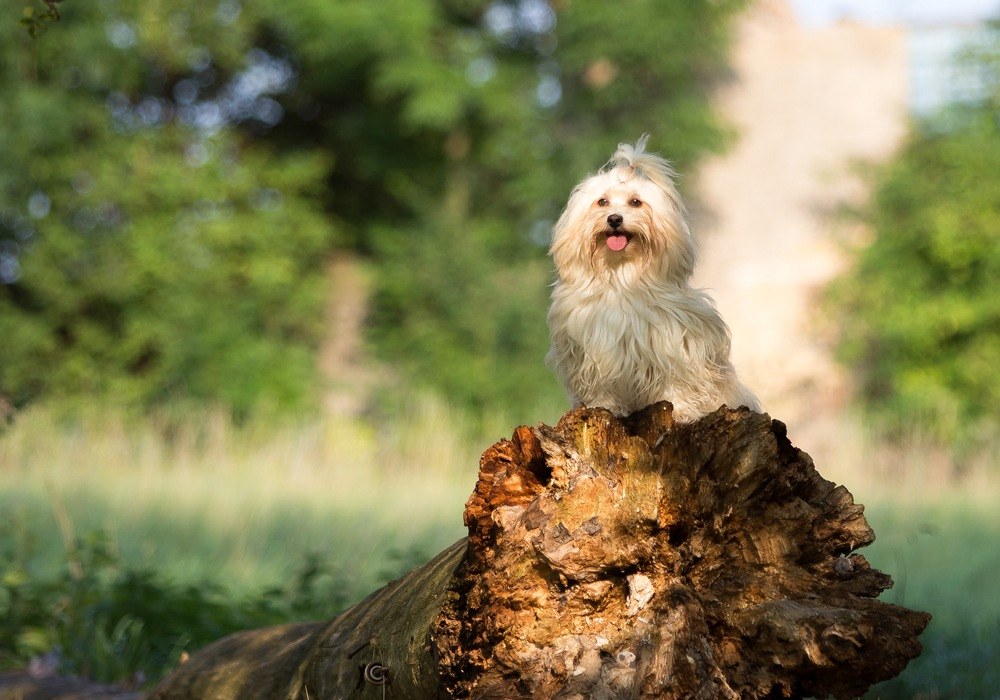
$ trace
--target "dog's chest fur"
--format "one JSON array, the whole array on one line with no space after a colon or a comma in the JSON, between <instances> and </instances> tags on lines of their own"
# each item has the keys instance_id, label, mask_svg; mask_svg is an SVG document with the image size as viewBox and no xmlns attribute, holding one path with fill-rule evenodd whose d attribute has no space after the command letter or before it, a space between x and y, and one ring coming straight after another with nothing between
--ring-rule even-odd
<instances>
[{"instance_id":1,"label":"dog's chest fur","mask_svg":"<svg viewBox=\"0 0 1000 700\"><path fill-rule=\"evenodd\" d=\"M732 371L728 361L729 343L728 331L712 305L700 291L665 285L622 286L590 284L576 288L561 282L554 291L549 320L553 343L548 360L566 386L574 402L590 406L602 406L618 414L626 414L660 400L669 400L674 403L675 415L682 420L709 412L726 402L726 373Z\"/></svg>"}]
</instances>

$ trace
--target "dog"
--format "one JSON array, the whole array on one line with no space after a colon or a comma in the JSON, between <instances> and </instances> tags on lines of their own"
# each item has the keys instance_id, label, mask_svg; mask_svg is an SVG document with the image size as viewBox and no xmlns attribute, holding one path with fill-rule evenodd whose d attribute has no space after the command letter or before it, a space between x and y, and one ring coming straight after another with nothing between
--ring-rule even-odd
<instances>
[{"instance_id":1,"label":"dog","mask_svg":"<svg viewBox=\"0 0 1000 700\"><path fill-rule=\"evenodd\" d=\"M620 144L608 163L576 186L553 230L550 252L557 271L547 319L552 346L545 360L560 378L574 406L603 407L622 417L662 399L671 402L675 421L692 422L724 405L761 411L757 398L738 378L730 359L731 336L711 297L688 284L695 264L695 245L688 226L685 208L674 184L675 174L667 160L645 151L647 134L633 144Z\"/></svg>"}]
</instances>

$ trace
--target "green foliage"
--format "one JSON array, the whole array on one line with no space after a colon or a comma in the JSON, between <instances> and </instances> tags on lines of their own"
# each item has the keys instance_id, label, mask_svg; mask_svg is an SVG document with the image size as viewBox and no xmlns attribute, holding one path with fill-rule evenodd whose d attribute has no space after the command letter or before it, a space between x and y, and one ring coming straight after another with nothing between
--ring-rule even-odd
<instances>
[{"instance_id":1,"label":"green foliage","mask_svg":"<svg viewBox=\"0 0 1000 700\"><path fill-rule=\"evenodd\" d=\"M386 236L379 239L379 251L385 259L373 321L373 338L387 356L401 357L408 373L442 390L449 398L478 409L494 407L538 408L539 397L545 396L545 390L559 391L540 357L549 339L544 322L550 271L542 261L523 262L517 266L498 265L483 255L486 243L497 238L453 226L443 225L405 237Z\"/></svg>"},{"instance_id":2,"label":"green foliage","mask_svg":"<svg viewBox=\"0 0 1000 700\"><path fill-rule=\"evenodd\" d=\"M244 412L268 398L282 406L295 405L312 379L310 350L319 330L322 295L320 256L329 244L329 226L303 198L323 174L325 163L315 156L272 156L260 150L240 153L231 141L217 136L198 145L207 152L205 164L193 168L187 162L188 135L167 128L113 140L106 156L97 144L86 154L74 151L48 161L53 176L35 181L49 211L38 220L28 256L23 256L20 283L0 299L0 331L8 340L9 359L0 370L0 386L10 395L109 394L140 404L179 395L222 402Z\"/></svg>"},{"instance_id":3,"label":"green foliage","mask_svg":"<svg viewBox=\"0 0 1000 700\"><path fill-rule=\"evenodd\" d=\"M982 105L964 108L918 126L897 159L876 174L874 198L868 213L875 239L858 254L850 272L831 289L842 323L841 357L856 371L864 401L878 419L893 430L912 429L915 423L933 431L939 438L964 447L995 435L1000 425L1000 287L1000 197L995 181L1000 167L1000 82L995 71L981 73L992 78L992 93Z\"/></svg>"},{"instance_id":4,"label":"green foliage","mask_svg":"<svg viewBox=\"0 0 1000 700\"><path fill-rule=\"evenodd\" d=\"M58 5L61 0L43 0L39 3L31 2L25 5L22 14L21 23L26 29L30 37L35 38L45 31L50 23L60 19Z\"/></svg>"},{"instance_id":5,"label":"green foliage","mask_svg":"<svg viewBox=\"0 0 1000 700\"><path fill-rule=\"evenodd\" d=\"M315 383L312 356L322 329L323 258L336 236L318 201L330 162L323 151L272 150L239 138L232 128L207 129L181 125L167 117L179 107L162 96L191 75L237 70L249 45L246 30L216 40L211 14L195 3L173 4L173 19L186 25L179 39L147 4L120 2L67 10L60 34L37 43L6 36L2 53L7 77L0 86L0 120L8 127L0 138L0 246L8 267L0 286L0 334L6 339L0 371L0 392L21 403L38 396L112 396L129 404L148 405L178 396L219 403L243 415L260 403L286 409L306 403ZM210 40L214 50L205 56L201 43Z\"/></svg>"},{"instance_id":6,"label":"green foliage","mask_svg":"<svg viewBox=\"0 0 1000 700\"><path fill-rule=\"evenodd\" d=\"M0 552L0 667L22 665L32 658L51 654L62 673L80 675L104 682L147 679L154 681L175 665L181 652L194 650L238 630L296 620L328 618L345 605L332 586L325 566L318 558L310 557L284 587L265 590L252 597L237 599L216 581L197 586L177 586L162 571L138 570L125 565L102 533L96 532L76 540L66 553L65 567L56 577L47 580L34 574L31 568L32 552L24 532L14 539L4 538L5 546Z\"/></svg>"}]
</instances>

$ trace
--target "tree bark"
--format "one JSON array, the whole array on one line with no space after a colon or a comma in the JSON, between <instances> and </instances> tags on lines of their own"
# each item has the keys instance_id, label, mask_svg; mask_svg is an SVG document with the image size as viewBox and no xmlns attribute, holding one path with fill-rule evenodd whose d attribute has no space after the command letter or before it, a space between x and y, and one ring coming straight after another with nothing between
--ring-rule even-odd
<instances>
[{"instance_id":1,"label":"tree bark","mask_svg":"<svg viewBox=\"0 0 1000 700\"><path fill-rule=\"evenodd\" d=\"M893 581L852 551L873 542L874 534L847 490L820 477L808 456L787 441L784 425L760 414L722 409L693 424L672 424L668 404L657 404L620 422L604 410L577 410L566 415L557 427L519 428L512 441L497 444L484 454L479 483L465 510L471 538L467 559L455 578L448 606L439 616L436 643L443 689L453 697L730 698L858 696L874 683L896 676L921 650L917 637L931 617L875 600Z\"/></svg>"},{"instance_id":2,"label":"tree bark","mask_svg":"<svg viewBox=\"0 0 1000 700\"><path fill-rule=\"evenodd\" d=\"M173 671L151 695L162 700L193 698L596 698L693 698L856 697L874 683L896 676L922 649L917 638L931 616L875 600L893 582L853 551L874 541L874 534L847 490L820 477L807 454L789 444L782 423L749 411L722 409L693 424L673 424L669 404L661 402L620 421L604 409L577 409L554 426L521 427L483 453L478 483L464 510L470 537L327 623L292 625L240 633L210 645Z\"/></svg>"}]
</instances>

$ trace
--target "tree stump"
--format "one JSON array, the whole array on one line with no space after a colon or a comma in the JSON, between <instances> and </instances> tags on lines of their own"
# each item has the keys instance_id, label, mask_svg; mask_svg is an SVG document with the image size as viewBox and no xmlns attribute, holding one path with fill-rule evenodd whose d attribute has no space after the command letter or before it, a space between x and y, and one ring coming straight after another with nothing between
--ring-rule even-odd
<instances>
[{"instance_id":1,"label":"tree stump","mask_svg":"<svg viewBox=\"0 0 1000 700\"><path fill-rule=\"evenodd\" d=\"M762 414L723 408L693 424L673 424L669 404L661 402L620 421L604 409L576 409L554 426L521 427L483 453L478 483L464 510L469 537L327 623L301 624L237 633L202 650L168 676L151 696L163 700L190 698L406 698L708 698L856 697L874 683L896 676L922 649L917 638L931 616L875 600L893 582L853 551L874 541L874 534L847 490L820 477L807 454L790 445L783 425Z\"/></svg>"},{"instance_id":2,"label":"tree stump","mask_svg":"<svg viewBox=\"0 0 1000 700\"><path fill-rule=\"evenodd\" d=\"M764 415L724 408L692 424L672 424L669 404L656 404L620 422L606 411L582 409L568 413L556 427L519 428L510 442L497 443L483 456L480 478L465 515L470 534L467 558L453 580L449 601L437 620L434 641L443 691L451 697L500 698L677 698L856 697L876 682L896 676L922 650L917 637L931 617L875 600L893 582L853 551L874 541L874 534L847 490L820 477L808 456L787 441L784 425Z\"/></svg>"}]
</instances>

